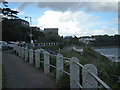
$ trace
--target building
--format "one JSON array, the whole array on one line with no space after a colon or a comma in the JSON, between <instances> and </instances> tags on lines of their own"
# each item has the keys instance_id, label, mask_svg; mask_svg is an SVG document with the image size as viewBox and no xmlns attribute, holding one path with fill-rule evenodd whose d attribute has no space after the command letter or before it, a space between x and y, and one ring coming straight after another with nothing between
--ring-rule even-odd
<instances>
[{"instance_id":1,"label":"building","mask_svg":"<svg viewBox=\"0 0 120 90\"><path fill-rule=\"evenodd\" d=\"M58 35L58 28L44 28L44 34L54 33Z\"/></svg>"},{"instance_id":2,"label":"building","mask_svg":"<svg viewBox=\"0 0 120 90\"><path fill-rule=\"evenodd\" d=\"M14 24L18 26L22 26L29 27L29 22L22 19L9 19L7 20Z\"/></svg>"},{"instance_id":3,"label":"building","mask_svg":"<svg viewBox=\"0 0 120 90\"><path fill-rule=\"evenodd\" d=\"M94 38L88 37L90 38L86 37L88 38L84 37L82 37L78 40L81 42L86 43L84 44L89 44L91 42L97 40Z\"/></svg>"},{"instance_id":4,"label":"building","mask_svg":"<svg viewBox=\"0 0 120 90\"><path fill-rule=\"evenodd\" d=\"M42 32L44 31L39 28L39 27L33 26L35 27L31 27L32 29L33 30Z\"/></svg>"}]
</instances>

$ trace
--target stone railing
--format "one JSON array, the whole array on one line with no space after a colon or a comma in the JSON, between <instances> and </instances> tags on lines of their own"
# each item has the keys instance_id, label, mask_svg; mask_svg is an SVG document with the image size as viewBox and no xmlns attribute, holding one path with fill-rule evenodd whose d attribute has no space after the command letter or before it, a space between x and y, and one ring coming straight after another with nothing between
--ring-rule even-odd
<instances>
[{"instance_id":1,"label":"stone railing","mask_svg":"<svg viewBox=\"0 0 120 90\"><path fill-rule=\"evenodd\" d=\"M40 63L43 63L44 65L44 73L46 74L50 73L50 69L51 67L55 69L56 69L56 82L57 82L60 76L64 73L68 75L69 77L70 75L70 86L71 90L73 88L82 88L80 89L89 88L97 88L99 87L98 83L100 83L103 87L107 89L111 89L108 85L103 82L98 76L98 72L96 67L95 66L91 64L87 64L83 66L83 65L79 63L79 59L75 57L69 58L63 57L63 55L61 54L53 55L46 51L39 49L35 50L22 47L15 45L14 44L14 48L13 48L17 55L19 56L26 61L28 60L30 64L34 64L32 63L34 62L36 68L41 68ZM64 62L68 62L70 66L69 71L71 72L68 72L64 71L64 65L63 67L64 63L63 65ZM56 57L56 66L51 64L50 63L50 56L52 56ZM43 54L44 57L42 58L45 60L40 60L40 54ZM82 80L80 80L80 76L82 76ZM34 55L35 53L35 57ZM81 84L82 82L82 86Z\"/></svg>"},{"instance_id":2,"label":"stone railing","mask_svg":"<svg viewBox=\"0 0 120 90\"><path fill-rule=\"evenodd\" d=\"M38 45L43 46L48 46L55 45L59 45L61 43L38 43Z\"/></svg>"}]
</instances>

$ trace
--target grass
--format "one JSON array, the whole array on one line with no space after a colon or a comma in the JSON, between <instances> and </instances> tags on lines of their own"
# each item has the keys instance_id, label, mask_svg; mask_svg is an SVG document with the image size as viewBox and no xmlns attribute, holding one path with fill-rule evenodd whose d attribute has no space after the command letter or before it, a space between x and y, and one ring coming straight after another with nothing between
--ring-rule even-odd
<instances>
[{"instance_id":1,"label":"grass","mask_svg":"<svg viewBox=\"0 0 120 90\"><path fill-rule=\"evenodd\" d=\"M77 51L72 50L72 51L66 53L62 53L64 57L72 58L73 57L77 57L78 58L80 63L84 65L84 64L91 63L91 61L85 57L82 56L81 53L75 52Z\"/></svg>"},{"instance_id":2,"label":"grass","mask_svg":"<svg viewBox=\"0 0 120 90\"><path fill-rule=\"evenodd\" d=\"M78 58L80 63L84 65L87 64L93 64L97 67L98 71L98 76L107 84L112 88L118 88L118 82L117 84L118 79L117 77L113 77L115 76L113 75L120 76L120 70L119 72L120 67L120 63L115 63L111 62L108 58L93 50L89 48L85 48L82 55L80 55L82 54L73 50L69 52L63 53L62 52L63 56L70 58L72 57L76 57ZM65 82L67 82L70 80L66 81L65 81L66 79L64 78L67 78L64 74L63 77L60 78L63 80L60 80L59 84L61 84ZM63 86L65 85L61 85L59 86ZM69 83L64 84L66 85ZM66 87L68 87L67 85Z\"/></svg>"},{"instance_id":3,"label":"grass","mask_svg":"<svg viewBox=\"0 0 120 90\"><path fill-rule=\"evenodd\" d=\"M119 71L120 67L120 63L110 62L108 62L104 63L100 62L96 64L96 66L98 69L99 77L104 81L112 88L118 88L118 77L114 77L116 76L120 76L120 72Z\"/></svg>"},{"instance_id":4,"label":"grass","mask_svg":"<svg viewBox=\"0 0 120 90\"><path fill-rule=\"evenodd\" d=\"M70 86L70 76L69 76L65 74L61 75L61 76L58 80L57 87L61 88L63 90L69 90Z\"/></svg>"}]
</instances>

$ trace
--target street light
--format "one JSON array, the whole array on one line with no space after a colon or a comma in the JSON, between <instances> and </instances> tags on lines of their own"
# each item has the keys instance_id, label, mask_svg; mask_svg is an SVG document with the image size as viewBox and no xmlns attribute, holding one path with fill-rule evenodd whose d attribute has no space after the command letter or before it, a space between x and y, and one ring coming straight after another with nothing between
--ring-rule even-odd
<instances>
[{"instance_id":1,"label":"street light","mask_svg":"<svg viewBox=\"0 0 120 90\"><path fill-rule=\"evenodd\" d=\"M32 37L33 35L32 34L32 30L30 26L30 32L29 36L30 36L31 43L33 43ZM32 18L27 16L25 16L25 18L29 18L30 20L30 25L32 25Z\"/></svg>"}]
</instances>

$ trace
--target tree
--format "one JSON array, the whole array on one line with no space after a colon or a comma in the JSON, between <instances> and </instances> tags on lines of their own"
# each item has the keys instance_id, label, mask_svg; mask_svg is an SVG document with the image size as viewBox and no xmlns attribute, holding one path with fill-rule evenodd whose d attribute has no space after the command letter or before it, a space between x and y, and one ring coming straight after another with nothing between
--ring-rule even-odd
<instances>
[{"instance_id":1,"label":"tree","mask_svg":"<svg viewBox=\"0 0 120 90\"><path fill-rule=\"evenodd\" d=\"M99 36L95 36L93 37L97 39L96 40L92 42L91 46L120 46L119 39L120 41L120 35L109 36L107 35L97 35Z\"/></svg>"},{"instance_id":2,"label":"tree","mask_svg":"<svg viewBox=\"0 0 120 90\"><path fill-rule=\"evenodd\" d=\"M9 8L3 8L2 11L3 15L8 16L12 18L15 17L13 18L17 18L19 17L15 16L18 15L16 14L20 12L12 10ZM14 15L14 14L15 14L15 15Z\"/></svg>"},{"instance_id":3,"label":"tree","mask_svg":"<svg viewBox=\"0 0 120 90\"><path fill-rule=\"evenodd\" d=\"M46 41L49 42L62 42L62 38L58 35L52 32L51 32L47 34L46 37Z\"/></svg>"},{"instance_id":4,"label":"tree","mask_svg":"<svg viewBox=\"0 0 120 90\"><path fill-rule=\"evenodd\" d=\"M8 7L8 2L7 2L4 0L0 0L0 3L4 3L2 4L6 7ZM2 13L2 8L0 8L0 13Z\"/></svg>"},{"instance_id":5,"label":"tree","mask_svg":"<svg viewBox=\"0 0 120 90\"><path fill-rule=\"evenodd\" d=\"M16 16L18 12L19 13L18 11L12 10L10 8L0 8L0 13L2 13L3 15L8 16L12 18L14 17L14 18L19 18ZM3 4L5 7L8 7L8 2L5 1L5 0L1 0L0 3L3 3ZM15 14L15 15L14 15Z\"/></svg>"},{"instance_id":6,"label":"tree","mask_svg":"<svg viewBox=\"0 0 120 90\"><path fill-rule=\"evenodd\" d=\"M27 27L15 25L15 23L11 23L11 20L7 19L6 19L2 21L2 37L3 41L18 41L16 40L21 41L30 41L29 34L28 36L29 27Z\"/></svg>"}]
</instances>

